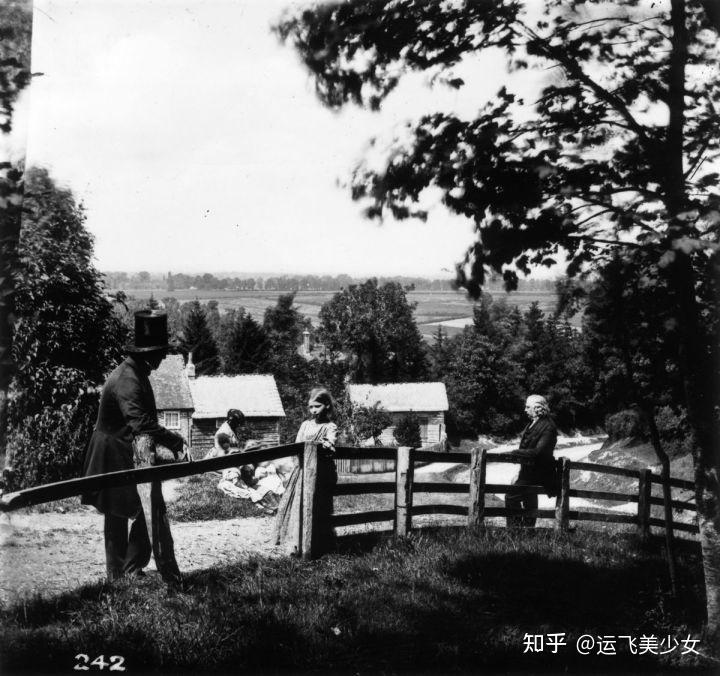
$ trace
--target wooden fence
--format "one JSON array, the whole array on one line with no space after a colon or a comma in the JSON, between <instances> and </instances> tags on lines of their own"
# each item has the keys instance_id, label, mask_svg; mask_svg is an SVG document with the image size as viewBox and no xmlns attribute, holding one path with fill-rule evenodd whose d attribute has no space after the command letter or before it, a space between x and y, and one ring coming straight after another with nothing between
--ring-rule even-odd
<instances>
[{"instance_id":1,"label":"wooden fence","mask_svg":"<svg viewBox=\"0 0 720 676\"><path fill-rule=\"evenodd\" d=\"M663 498L652 496L652 485L663 480L649 470L639 471L562 459L561 485L554 509L540 509L528 512L487 505L486 495L496 493L505 493L511 486L507 484L490 484L486 482L487 464L492 463L521 463L519 459L503 455L488 454L485 450L474 450L470 453L444 453L406 448L359 448L337 447L335 460L351 459L378 460L394 465L394 480L388 481L338 483L334 496L389 494L394 495L393 508L359 512L340 513L330 516L334 528L356 525L388 522L396 535L406 535L413 529L415 516L449 514L465 517L467 526L473 528L481 527L485 518L524 515L553 520L557 529L567 529L572 521L593 521L635 525L641 537L648 537L652 526L664 527L672 536L673 531L698 532L697 525L652 518L651 506L664 504ZM302 516L298 547L304 558L312 558L318 553L313 534L317 520L329 517L313 511L315 502L318 453L316 443L292 444L203 460L150 467L63 481L0 496L0 511L7 511L64 498L105 487L160 481L203 473L251 463L255 464L295 455L302 471ZM638 491L633 493L581 490L570 487L572 471L587 471L629 477L638 480ZM415 466L439 461L468 464L470 481L462 483L415 480ZM584 511L571 508L571 498L638 503L635 515L607 511ZM419 493L468 495L466 504L414 504L414 496ZM671 507L676 510L697 511L692 501L672 500ZM692 482L670 478L671 488L690 490L694 488ZM526 487L528 491L544 494L544 487Z\"/></svg>"},{"instance_id":2,"label":"wooden fence","mask_svg":"<svg viewBox=\"0 0 720 676\"><path fill-rule=\"evenodd\" d=\"M571 521L592 521L635 525L639 534L644 538L649 537L651 525L669 530L698 533L697 525L674 521L669 525L664 519L651 517L651 506L664 504L664 498L652 496L652 484L662 484L662 478L648 470L640 471L561 459L561 484L554 509L540 509L528 512L486 505L486 495L504 493L510 489L510 484L489 484L486 480L488 463L522 463L520 459L500 454L490 454L483 450L475 450L470 453L436 453L406 448L390 449L366 449L338 448L335 456L339 458L352 457L360 451L364 457L395 462L395 480L389 481L339 483L334 495L394 494L394 509L337 514L332 517L334 527L374 523L392 522L395 535L405 535L413 529L413 518L425 515L449 514L466 517L468 527L477 527L483 524L485 518L521 515L554 520L556 529L568 529ZM628 477L638 481L637 492L627 493L577 489L571 487L571 474L575 471L584 471ZM415 471L416 465L440 461L446 463L467 463L469 468L469 481L465 483L416 481ZM571 498L638 503L636 514L623 514L607 510L571 509ZM419 493L442 494L462 494L468 496L466 505L446 504L414 504L414 496ZM672 499L671 506L674 510L695 512L696 508L692 501ZM694 484L689 481L671 478L669 483L672 489L694 490ZM545 494L545 489L541 486L524 487L530 492Z\"/></svg>"}]
</instances>

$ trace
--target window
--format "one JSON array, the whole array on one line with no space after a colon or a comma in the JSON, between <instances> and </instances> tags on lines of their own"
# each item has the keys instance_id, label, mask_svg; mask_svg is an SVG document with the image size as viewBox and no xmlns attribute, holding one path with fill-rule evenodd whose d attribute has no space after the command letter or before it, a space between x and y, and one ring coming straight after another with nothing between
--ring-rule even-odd
<instances>
[{"instance_id":1,"label":"window","mask_svg":"<svg viewBox=\"0 0 720 676\"><path fill-rule=\"evenodd\" d=\"M165 411L164 416L164 426L169 429L179 429L180 427L179 412L175 411Z\"/></svg>"}]
</instances>

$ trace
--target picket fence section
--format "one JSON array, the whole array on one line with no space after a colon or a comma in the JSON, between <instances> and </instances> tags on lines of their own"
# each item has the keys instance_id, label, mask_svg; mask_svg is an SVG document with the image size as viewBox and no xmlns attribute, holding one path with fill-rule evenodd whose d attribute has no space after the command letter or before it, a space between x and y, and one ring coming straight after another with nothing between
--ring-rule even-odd
<instances>
[{"instance_id":1,"label":"picket fence section","mask_svg":"<svg viewBox=\"0 0 720 676\"><path fill-rule=\"evenodd\" d=\"M316 557L317 548L313 535L318 520L330 518L334 528L391 521L394 533L399 536L407 535L415 528L414 518L426 515L457 515L465 517L468 528L480 528L486 518L526 514L544 519L553 519L557 529L568 529L571 521L593 521L635 525L642 538L648 538L653 526L664 528L670 536L676 531L698 533L697 525L651 517L651 506L664 504L664 499L652 496L652 484L662 483L662 478L648 470L640 471L561 459L561 484L554 509L540 509L530 512L486 505L486 495L504 493L511 487L507 484L487 484L487 463L522 463L520 459L505 455L488 454L485 450L477 449L468 453L448 452L406 448L367 448L337 447L335 455L336 461L358 459L383 462L383 467L393 467L395 474L394 481L358 482L338 483L334 496L378 494L394 494L394 508L331 515L321 514L314 507L316 501L318 450L316 443L308 442L251 451L204 460L175 463L75 479L0 495L0 511L8 511L65 498L106 487L161 481L215 471L245 464L255 464L295 455L302 472L302 522L297 543L304 559ZM587 471L628 477L638 480L638 491L631 493L583 490L571 488L570 474L574 471ZM470 470L468 483L415 481L415 469L417 465L438 462L467 464ZM571 498L638 503L636 514L620 514L612 511L571 509ZM414 504L414 495L419 493L468 495L467 504ZM697 509L691 500L671 500L671 509L693 512ZM668 483L672 489L694 490L693 482L671 478ZM546 492L542 486L526 488L540 494Z\"/></svg>"}]
</instances>

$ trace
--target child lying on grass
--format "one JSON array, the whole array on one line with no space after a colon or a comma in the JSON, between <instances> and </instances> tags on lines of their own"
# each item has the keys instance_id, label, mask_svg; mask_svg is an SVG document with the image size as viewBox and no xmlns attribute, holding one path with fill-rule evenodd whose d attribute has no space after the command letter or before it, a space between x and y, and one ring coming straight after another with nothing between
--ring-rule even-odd
<instances>
[{"instance_id":1,"label":"child lying on grass","mask_svg":"<svg viewBox=\"0 0 720 676\"><path fill-rule=\"evenodd\" d=\"M283 483L276 471L275 467L271 462L264 466L256 468L253 464L246 464L239 468L233 467L223 470L221 479L217 488L229 496L242 499L250 499L260 511L266 514L275 514L279 503L279 498L284 491ZM230 449L230 439L222 435L218 435L218 441L224 453L228 453Z\"/></svg>"}]
</instances>

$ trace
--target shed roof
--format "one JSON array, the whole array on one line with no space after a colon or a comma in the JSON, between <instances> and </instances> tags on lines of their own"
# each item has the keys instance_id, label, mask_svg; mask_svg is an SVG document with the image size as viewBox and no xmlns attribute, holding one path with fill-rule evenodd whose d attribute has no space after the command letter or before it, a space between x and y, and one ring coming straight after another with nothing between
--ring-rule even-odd
<instances>
[{"instance_id":1,"label":"shed roof","mask_svg":"<svg viewBox=\"0 0 720 676\"><path fill-rule=\"evenodd\" d=\"M192 396L184 368L184 363L182 355L169 355L163 360L158 368L150 373L149 377L155 397L157 410L190 410L194 409Z\"/></svg>"},{"instance_id":2,"label":"shed roof","mask_svg":"<svg viewBox=\"0 0 720 676\"><path fill-rule=\"evenodd\" d=\"M219 376L202 376L188 380L195 407L193 418L224 418L229 408L238 408L247 417L286 417L273 375L249 374L251 375Z\"/></svg>"},{"instance_id":3,"label":"shed roof","mask_svg":"<svg viewBox=\"0 0 720 676\"><path fill-rule=\"evenodd\" d=\"M381 407L390 412L418 412L447 411L449 407L445 384L440 382L430 383L393 383L378 385L352 384L347 386L350 400L355 405L371 407L378 403Z\"/></svg>"}]
</instances>

